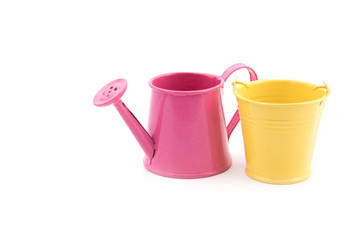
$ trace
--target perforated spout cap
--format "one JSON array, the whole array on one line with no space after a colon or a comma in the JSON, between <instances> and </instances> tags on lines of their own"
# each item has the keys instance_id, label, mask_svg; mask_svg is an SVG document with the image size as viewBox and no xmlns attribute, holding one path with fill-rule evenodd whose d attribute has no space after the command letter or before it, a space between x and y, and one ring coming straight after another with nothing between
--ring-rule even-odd
<instances>
[{"instance_id":1,"label":"perforated spout cap","mask_svg":"<svg viewBox=\"0 0 360 240\"><path fill-rule=\"evenodd\" d=\"M93 102L94 105L100 107L107 106L111 104L114 104L118 102L125 92L127 87L127 81L124 79L118 79L109 83L102 88L95 96Z\"/></svg>"}]
</instances>

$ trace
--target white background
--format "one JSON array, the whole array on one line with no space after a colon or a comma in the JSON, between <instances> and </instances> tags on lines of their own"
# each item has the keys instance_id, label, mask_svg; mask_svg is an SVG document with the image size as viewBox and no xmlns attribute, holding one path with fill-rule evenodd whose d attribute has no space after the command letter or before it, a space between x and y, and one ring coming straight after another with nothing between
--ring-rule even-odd
<instances>
[{"instance_id":1,"label":"white background","mask_svg":"<svg viewBox=\"0 0 360 240\"><path fill-rule=\"evenodd\" d=\"M359 62L359 9L353 1L192 1L0 1L0 102L1 106L0 133L0 239L272 239L359 239L359 171ZM233 166L223 174L203 179L185 180L161 177L148 172L142 165L143 152L113 107L97 108L92 105L93 96L107 82L122 77L128 79L128 89L122 99L146 127L151 92L147 80L159 74L176 71L189 71L204 72L220 75L228 66L241 61L255 69L260 79L282 78L306 81L321 85L324 80L332 90L322 117L312 166L313 176L304 182L290 185L274 185L257 182L246 176L240 124L230 138L230 149L233 159ZM248 74L243 70L234 74L225 86L223 102L228 121L237 106L230 84L237 75L241 81L248 81Z\"/></svg>"}]
</instances>

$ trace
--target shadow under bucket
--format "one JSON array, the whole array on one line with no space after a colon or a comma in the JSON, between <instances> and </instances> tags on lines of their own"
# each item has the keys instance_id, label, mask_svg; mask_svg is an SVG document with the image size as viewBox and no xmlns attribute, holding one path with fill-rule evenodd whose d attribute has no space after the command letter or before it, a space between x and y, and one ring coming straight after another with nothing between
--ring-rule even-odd
<instances>
[{"instance_id":1,"label":"shadow under bucket","mask_svg":"<svg viewBox=\"0 0 360 240\"><path fill-rule=\"evenodd\" d=\"M247 175L256 180L268 183L283 184L287 184L299 182L308 178L311 174L311 163L320 119L329 90L326 84L319 86L309 83L291 80L260 80L247 83L237 82L233 82L233 90L237 98L240 115L245 148L246 166L246 171Z\"/></svg>"}]
</instances>

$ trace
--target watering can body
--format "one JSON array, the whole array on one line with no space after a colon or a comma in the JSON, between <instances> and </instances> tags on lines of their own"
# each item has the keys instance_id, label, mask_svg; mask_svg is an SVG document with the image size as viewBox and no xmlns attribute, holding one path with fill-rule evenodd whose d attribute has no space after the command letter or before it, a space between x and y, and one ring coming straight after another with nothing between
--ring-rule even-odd
<instances>
[{"instance_id":1,"label":"watering can body","mask_svg":"<svg viewBox=\"0 0 360 240\"><path fill-rule=\"evenodd\" d=\"M221 91L224 81L219 77L206 74L200 76L217 79L219 83L216 88L211 90L188 93L181 91L175 92L162 89L152 88L150 111L148 126L148 131L150 135L155 143L155 153L153 157L145 156L144 160L144 164L147 169L157 174L170 177L181 178L196 178L209 176L220 173L228 169L231 165L231 158L228 147L228 137L221 98ZM181 74L184 78L190 78L199 77L198 74L190 73L175 73L167 76L171 78ZM150 86L154 87L152 79Z\"/></svg>"}]
</instances>

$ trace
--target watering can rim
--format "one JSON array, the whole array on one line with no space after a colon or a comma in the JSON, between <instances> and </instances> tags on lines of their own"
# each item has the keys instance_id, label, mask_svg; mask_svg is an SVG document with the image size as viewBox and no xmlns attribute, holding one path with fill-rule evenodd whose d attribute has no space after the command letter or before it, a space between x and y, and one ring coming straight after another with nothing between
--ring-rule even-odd
<instances>
[{"instance_id":1,"label":"watering can rim","mask_svg":"<svg viewBox=\"0 0 360 240\"><path fill-rule=\"evenodd\" d=\"M195 95L201 95L215 91L223 87L225 82L225 81L222 77L212 74L207 73L191 72L168 72L170 73L166 73L158 75L154 77L149 80L149 85L152 89L165 94L172 95L182 96ZM178 74L186 74L201 75L213 78L217 78L220 82L216 85L212 87L199 90L171 90L155 86L153 83L153 81L161 77L172 76L176 75Z\"/></svg>"}]
</instances>

